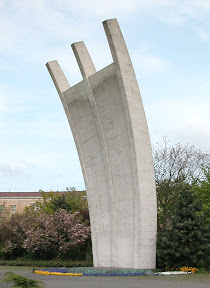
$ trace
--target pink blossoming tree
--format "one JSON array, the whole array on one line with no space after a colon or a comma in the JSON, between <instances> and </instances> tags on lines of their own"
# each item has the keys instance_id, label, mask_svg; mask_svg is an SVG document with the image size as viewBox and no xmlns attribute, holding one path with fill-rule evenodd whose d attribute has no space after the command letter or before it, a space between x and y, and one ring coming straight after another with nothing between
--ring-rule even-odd
<instances>
[{"instance_id":1,"label":"pink blossoming tree","mask_svg":"<svg viewBox=\"0 0 210 288\"><path fill-rule=\"evenodd\" d=\"M44 258L65 257L72 258L71 256L80 251L90 237L90 230L89 223L82 221L79 211L71 214L63 209L61 209L50 215L46 213L40 213L30 210L22 215L14 215L12 220L5 224L5 228L10 231L10 237L5 240L2 253L6 255L20 256L19 253L29 254L35 257Z\"/></svg>"}]
</instances>

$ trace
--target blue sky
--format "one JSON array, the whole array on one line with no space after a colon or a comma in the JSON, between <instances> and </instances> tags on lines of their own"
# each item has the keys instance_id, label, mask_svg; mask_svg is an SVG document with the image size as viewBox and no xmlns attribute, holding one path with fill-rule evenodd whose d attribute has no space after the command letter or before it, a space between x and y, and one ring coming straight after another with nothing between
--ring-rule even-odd
<instances>
[{"instance_id":1,"label":"blue sky","mask_svg":"<svg viewBox=\"0 0 210 288\"><path fill-rule=\"evenodd\" d=\"M30 0L12 1L0 0L0 163L0 191L14 191L63 190L67 187L74 186L78 189L84 189L84 182L77 153L71 132L62 106L58 95L45 66L46 61L58 60L69 81L71 86L82 80L79 69L70 46L73 42L84 41L98 71L112 62L111 55L101 21L112 18L117 18L127 44L137 77L143 101L149 128L152 146L162 142L162 137L167 136L171 144L180 143L184 144L188 143L203 151L210 152L210 45L210 0L176 0L109 0L103 1L97 0L61 0L57 1L49 0Z\"/></svg>"}]
</instances>

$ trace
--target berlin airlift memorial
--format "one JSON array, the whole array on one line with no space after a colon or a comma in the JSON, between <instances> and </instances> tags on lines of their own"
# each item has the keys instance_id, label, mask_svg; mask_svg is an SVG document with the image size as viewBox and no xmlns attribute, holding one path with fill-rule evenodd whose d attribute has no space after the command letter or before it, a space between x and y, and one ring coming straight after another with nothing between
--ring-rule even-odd
<instances>
[{"instance_id":1,"label":"berlin airlift memorial","mask_svg":"<svg viewBox=\"0 0 210 288\"><path fill-rule=\"evenodd\" d=\"M94 267L104 267L138 269L153 269L156 265L156 252L157 214L155 180L150 139L144 110L138 85L128 51L116 18L102 22L113 58L113 63L97 72L84 42L77 42L72 44L72 48L79 66L82 75L83 81L71 87L57 61L48 62L47 67L60 97L72 131L78 152L86 187L90 217L93 257Z\"/></svg>"}]
</instances>

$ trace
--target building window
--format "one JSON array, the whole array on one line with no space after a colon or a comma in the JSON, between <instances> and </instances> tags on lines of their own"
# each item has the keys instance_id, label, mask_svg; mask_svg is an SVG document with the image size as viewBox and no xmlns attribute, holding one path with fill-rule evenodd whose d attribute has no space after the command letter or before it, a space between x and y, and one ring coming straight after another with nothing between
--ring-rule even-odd
<instances>
[{"instance_id":1,"label":"building window","mask_svg":"<svg viewBox=\"0 0 210 288\"><path fill-rule=\"evenodd\" d=\"M17 209L17 205L13 204L11 206L11 213L15 213Z\"/></svg>"},{"instance_id":2,"label":"building window","mask_svg":"<svg viewBox=\"0 0 210 288\"><path fill-rule=\"evenodd\" d=\"M0 212L4 212L5 210L5 205L0 205Z\"/></svg>"},{"instance_id":3,"label":"building window","mask_svg":"<svg viewBox=\"0 0 210 288\"><path fill-rule=\"evenodd\" d=\"M35 211L39 210L39 205L36 203L30 203L30 204L33 208Z\"/></svg>"}]
</instances>

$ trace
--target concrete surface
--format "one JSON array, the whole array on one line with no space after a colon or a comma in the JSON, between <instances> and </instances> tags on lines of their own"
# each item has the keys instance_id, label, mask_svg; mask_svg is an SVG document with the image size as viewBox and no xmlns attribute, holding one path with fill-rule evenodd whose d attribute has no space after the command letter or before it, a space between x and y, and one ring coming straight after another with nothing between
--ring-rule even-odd
<instances>
[{"instance_id":1,"label":"concrete surface","mask_svg":"<svg viewBox=\"0 0 210 288\"><path fill-rule=\"evenodd\" d=\"M156 257L156 225L157 219L155 181L151 148L147 124L140 93L128 51L118 23L116 19L104 21L104 28L109 44L113 59L113 63L97 72L89 54L83 42L77 42L72 45L73 50L83 77L82 81L71 88L57 61L47 62L47 67L57 89L62 102L75 140L80 160L86 187L90 216L94 267L101 267L132 268L139 269L155 269Z\"/></svg>"},{"instance_id":2,"label":"concrete surface","mask_svg":"<svg viewBox=\"0 0 210 288\"><path fill-rule=\"evenodd\" d=\"M190 288L205 288L209 287L210 278L210 274L206 274L171 276L151 276L129 277L93 277L87 276L89 277L80 276L82 277L58 276L40 275L31 273L32 269L31 268L13 267L0 267L0 279L2 279L2 276L5 272L12 271L15 273L28 277L32 279L41 280L45 283L46 287L55 288L59 287L66 288L127 288ZM0 281L0 288L8 288L9 286L5 283Z\"/></svg>"}]
</instances>

